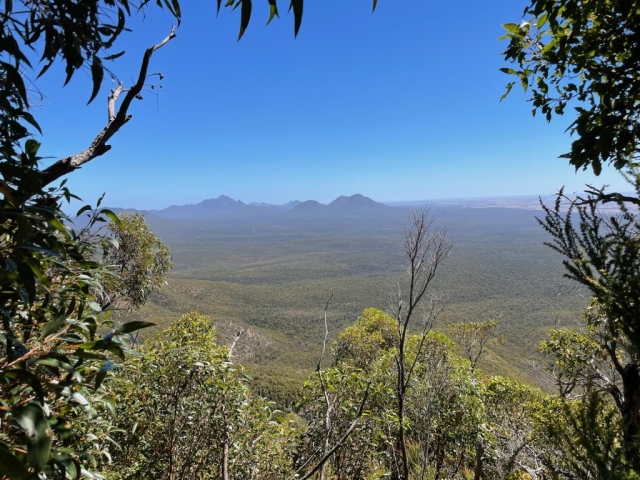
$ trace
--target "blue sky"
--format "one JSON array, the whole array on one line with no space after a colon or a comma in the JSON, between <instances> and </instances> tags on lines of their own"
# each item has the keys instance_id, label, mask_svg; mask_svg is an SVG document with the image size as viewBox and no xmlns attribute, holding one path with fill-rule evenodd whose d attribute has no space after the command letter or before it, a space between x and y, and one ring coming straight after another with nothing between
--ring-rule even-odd
<instances>
[{"instance_id":1,"label":"blue sky","mask_svg":"<svg viewBox=\"0 0 640 480\"><path fill-rule=\"evenodd\" d=\"M499 99L509 78L499 71L505 42L498 42L502 23L519 21L525 3L517 0L439 2L426 0L380 0L373 15L368 0L307 2L301 32L294 41L292 17L281 4L281 17L266 28L267 2L255 1L252 21L243 39L237 43L239 12L222 11L216 20L214 0L183 0L183 21L175 39L155 54L150 70L165 74L161 96L148 93L130 109L135 117L112 139L112 151L69 176L69 187L89 203L106 191L106 205L158 209L174 204L194 203L223 194L245 201L280 203L295 199L329 201L340 195L361 193L380 201L393 201L507 195L550 194L565 184L570 191L579 190L584 183L607 184L626 190L624 182L609 168L599 178L575 170L557 156L569 150L570 138L564 131L571 119L567 117L548 122L531 116L531 107L518 90L500 104ZM111 83L106 81L97 100L86 106L91 89L88 72L81 72L63 89L63 71L58 67L36 83L45 97L36 114L44 130L42 153L55 159L85 149L106 120L106 99ZM168 34L172 20L166 12L151 8L144 19L134 18L119 45L127 54L109 66L125 84L136 76L142 51Z\"/></svg>"}]
</instances>

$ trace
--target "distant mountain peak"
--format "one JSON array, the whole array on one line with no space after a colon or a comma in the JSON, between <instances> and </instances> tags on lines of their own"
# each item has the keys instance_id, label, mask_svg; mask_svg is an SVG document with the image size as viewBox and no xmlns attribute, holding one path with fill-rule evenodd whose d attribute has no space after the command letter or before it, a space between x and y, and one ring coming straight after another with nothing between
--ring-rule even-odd
<instances>
[{"instance_id":1,"label":"distant mountain peak","mask_svg":"<svg viewBox=\"0 0 640 480\"><path fill-rule=\"evenodd\" d=\"M179 206L173 205L157 212L158 215L170 218L181 218L190 219L203 218L236 212L248 208L248 206L242 202L225 195L221 195L217 198L206 199L196 204L183 205Z\"/></svg>"},{"instance_id":2,"label":"distant mountain peak","mask_svg":"<svg viewBox=\"0 0 640 480\"><path fill-rule=\"evenodd\" d=\"M298 204L290 210L298 212L313 210L317 210L326 208L327 206L318 202L315 200L308 200Z\"/></svg>"},{"instance_id":3,"label":"distant mountain peak","mask_svg":"<svg viewBox=\"0 0 640 480\"><path fill-rule=\"evenodd\" d=\"M337 198L328 205L329 208L340 210L354 210L361 209L382 208L386 208L388 207L371 199L361 194L355 194L351 196L341 196Z\"/></svg>"}]
</instances>

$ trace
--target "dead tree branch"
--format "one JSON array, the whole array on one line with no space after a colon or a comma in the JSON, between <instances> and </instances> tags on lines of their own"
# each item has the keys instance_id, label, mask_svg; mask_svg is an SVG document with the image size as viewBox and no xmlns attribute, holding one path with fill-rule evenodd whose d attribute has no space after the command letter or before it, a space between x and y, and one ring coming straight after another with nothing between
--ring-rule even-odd
<instances>
[{"instance_id":1,"label":"dead tree branch","mask_svg":"<svg viewBox=\"0 0 640 480\"><path fill-rule=\"evenodd\" d=\"M399 469L399 477L403 480L409 480L410 470L405 438L405 401L418 356L411 365L407 361L407 343L409 326L414 313L421 303L441 264L451 251L452 246L445 231L434 226L434 218L428 209L411 210L409 217L409 225L405 233L405 250L408 260L408 268L409 284L404 297L400 287L394 299L395 318L397 323L398 343L397 352L394 357L397 377L396 387L398 427L397 434L397 446L400 451L402 463ZM419 347L416 356L420 355L429 331L429 322L425 322ZM429 315L434 320L439 312L438 302L434 296L430 306Z\"/></svg>"},{"instance_id":2,"label":"dead tree branch","mask_svg":"<svg viewBox=\"0 0 640 480\"><path fill-rule=\"evenodd\" d=\"M103 129L94 139L88 148L76 154L60 159L42 171L41 181L43 187L53 182L59 178L81 167L88 162L108 152L112 148L107 142L133 117L128 111L133 100L138 98L147 80L150 60L155 51L161 48L176 37L175 29L172 25L170 33L160 42L146 50L143 56L137 82L126 91L121 82L110 94L107 102L108 120L107 124ZM116 102L124 91L126 94L116 112Z\"/></svg>"},{"instance_id":3,"label":"dead tree branch","mask_svg":"<svg viewBox=\"0 0 640 480\"><path fill-rule=\"evenodd\" d=\"M365 405L368 397L370 386L370 382L368 382L363 398L356 416L343 436L339 440L322 458L314 467L312 470L298 480L306 480L312 477L317 471L321 469L337 450L342 447L344 443L352 433L363 414ZM294 479L299 472L294 473L288 480Z\"/></svg>"},{"instance_id":4,"label":"dead tree branch","mask_svg":"<svg viewBox=\"0 0 640 480\"><path fill-rule=\"evenodd\" d=\"M230 358L233 354L234 348L235 348L237 343L242 336L242 335L246 333L246 329L241 329L236 335L229 349L228 355Z\"/></svg>"}]
</instances>

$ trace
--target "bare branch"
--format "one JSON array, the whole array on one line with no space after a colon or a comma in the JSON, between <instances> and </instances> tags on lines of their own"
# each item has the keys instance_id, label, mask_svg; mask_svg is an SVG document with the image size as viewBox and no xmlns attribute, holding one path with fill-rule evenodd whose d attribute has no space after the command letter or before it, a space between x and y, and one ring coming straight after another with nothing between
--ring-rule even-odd
<instances>
[{"instance_id":1,"label":"bare branch","mask_svg":"<svg viewBox=\"0 0 640 480\"><path fill-rule=\"evenodd\" d=\"M600 203L604 204L614 202L619 204L622 203L630 203L640 207L640 198L621 194L616 192L610 193L605 193L606 185L601 188L598 188L588 184L585 192L588 196L586 198L582 197L578 197L575 202L576 205L583 205L595 203Z\"/></svg>"},{"instance_id":2,"label":"bare branch","mask_svg":"<svg viewBox=\"0 0 640 480\"><path fill-rule=\"evenodd\" d=\"M121 83L108 97L108 123L94 139L88 148L76 154L60 159L42 171L42 183L43 187L63 176L81 167L86 163L108 152L112 147L107 143L133 116L127 112L133 100L138 97L144 86L148 75L148 68L153 53L165 45L176 36L173 25L170 32L162 41L146 50L143 57L137 81L130 89L125 90ZM121 94L127 92L116 114L115 104Z\"/></svg>"},{"instance_id":3,"label":"bare branch","mask_svg":"<svg viewBox=\"0 0 640 480\"><path fill-rule=\"evenodd\" d=\"M302 480L306 480L312 477L331 457L344 443L352 433L363 414L365 405L368 397L370 386L370 382L369 380L363 398L356 416L348 429L336 444L323 457L310 472L299 479ZM295 474L288 479L290 480L295 479Z\"/></svg>"},{"instance_id":4,"label":"bare branch","mask_svg":"<svg viewBox=\"0 0 640 480\"><path fill-rule=\"evenodd\" d=\"M433 295L430 300L428 309L424 319L420 342L414 359L410 367L406 372L405 385L405 389L407 388L423 350L426 339L432 328L437 318L444 309L444 305L442 296Z\"/></svg>"},{"instance_id":5,"label":"bare branch","mask_svg":"<svg viewBox=\"0 0 640 480\"><path fill-rule=\"evenodd\" d=\"M410 468L405 439L405 429L404 420L405 400L413 372L417 363L417 356L411 364L407 365L407 357L406 346L409 327L413 314L422 301L441 263L450 253L452 246L444 230L434 228L435 219L427 208L409 211L409 226L405 232L405 250L408 260L408 270L409 282L406 301L403 297L401 289L394 298L394 308L396 317L398 333L398 344L394 360L396 368L396 388L398 427L396 440L401 454L402 465L398 470L398 476L404 480L408 480L410 473ZM417 354L418 357L425 343L428 327L427 322L423 328L423 333ZM432 305L432 315L437 311L436 305Z\"/></svg>"},{"instance_id":6,"label":"bare branch","mask_svg":"<svg viewBox=\"0 0 640 480\"><path fill-rule=\"evenodd\" d=\"M230 357L233 355L233 351L237 343L241 337L242 335L246 333L246 329L241 329L236 335L229 349L228 356Z\"/></svg>"},{"instance_id":7,"label":"bare branch","mask_svg":"<svg viewBox=\"0 0 640 480\"><path fill-rule=\"evenodd\" d=\"M324 311L324 319L325 333L323 341L323 346L321 354L319 361L317 365L317 371L320 372L321 366L326 350L327 341L329 332L328 330L327 313L328 308L334 294L332 293L326 303Z\"/></svg>"}]
</instances>

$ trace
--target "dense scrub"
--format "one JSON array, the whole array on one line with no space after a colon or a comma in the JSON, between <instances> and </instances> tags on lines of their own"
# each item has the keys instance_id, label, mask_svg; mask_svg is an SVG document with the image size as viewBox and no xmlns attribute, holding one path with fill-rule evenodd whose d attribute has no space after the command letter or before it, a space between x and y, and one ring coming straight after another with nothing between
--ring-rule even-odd
<instances>
[{"instance_id":1,"label":"dense scrub","mask_svg":"<svg viewBox=\"0 0 640 480\"><path fill-rule=\"evenodd\" d=\"M395 319L376 309L367 309L343 332L333 346L334 355L330 366L317 371L300 388L295 409L287 412L275 409L272 403L252 392L241 366L233 362L227 347L217 345L213 320L194 312L185 315L164 333L145 342L123 366L122 375L105 387L117 401L116 416L119 429L110 459L104 456L100 471L109 478L253 478L257 479L302 478L316 467L330 450L334 452L311 478L344 479L401 478L398 471L397 421L393 361L397 346L397 328ZM574 426L564 420L560 399L501 376L485 376L458 354L455 343L442 333L428 333L412 381L405 420L412 478L552 478L548 462L568 472L561 443ZM420 335L409 337L408 358L416 353ZM604 419L608 416L606 408L596 414Z\"/></svg>"}]
</instances>

